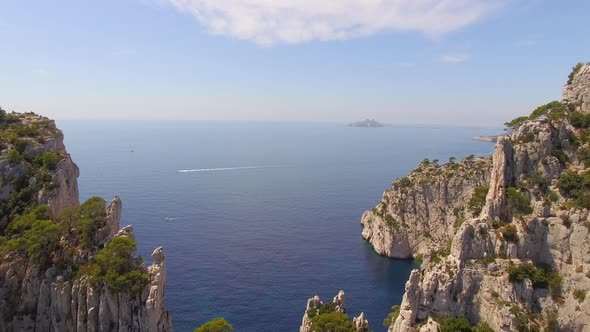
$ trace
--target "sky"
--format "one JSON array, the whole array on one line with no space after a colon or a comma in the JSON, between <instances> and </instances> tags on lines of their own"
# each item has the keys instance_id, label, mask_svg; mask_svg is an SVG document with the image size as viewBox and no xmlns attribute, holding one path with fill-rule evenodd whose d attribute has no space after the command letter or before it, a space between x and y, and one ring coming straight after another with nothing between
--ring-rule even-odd
<instances>
[{"instance_id":1,"label":"sky","mask_svg":"<svg viewBox=\"0 0 590 332\"><path fill-rule=\"evenodd\" d=\"M423 124L497 126L542 104L558 99L571 68L576 62L589 61L590 0L251 0L1 0L0 5L0 106L10 111L31 111L57 119L154 120L316 121L342 123L368 118L395 124Z\"/></svg>"}]
</instances>

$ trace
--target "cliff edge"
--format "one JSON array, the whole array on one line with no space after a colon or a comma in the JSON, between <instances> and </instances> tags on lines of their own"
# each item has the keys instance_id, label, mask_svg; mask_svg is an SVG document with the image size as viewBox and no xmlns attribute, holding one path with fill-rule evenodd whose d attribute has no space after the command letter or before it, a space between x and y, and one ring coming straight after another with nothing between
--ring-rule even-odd
<instances>
[{"instance_id":1,"label":"cliff edge","mask_svg":"<svg viewBox=\"0 0 590 332\"><path fill-rule=\"evenodd\" d=\"M80 205L77 181L80 172L63 145L63 135L52 120L30 113L7 113L0 108L0 331L172 331L170 315L164 305L164 294L166 279L165 257L162 248L156 248L152 255L153 264L146 268L141 258L136 256L136 246L131 225L120 229L122 202L117 196L108 205L100 198L94 197Z\"/></svg>"}]
</instances>

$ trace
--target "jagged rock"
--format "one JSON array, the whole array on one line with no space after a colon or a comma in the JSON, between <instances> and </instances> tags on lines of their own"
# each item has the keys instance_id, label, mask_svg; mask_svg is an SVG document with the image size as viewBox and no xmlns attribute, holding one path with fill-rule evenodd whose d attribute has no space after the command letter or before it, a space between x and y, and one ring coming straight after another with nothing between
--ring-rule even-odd
<instances>
[{"instance_id":1,"label":"jagged rock","mask_svg":"<svg viewBox=\"0 0 590 332\"><path fill-rule=\"evenodd\" d=\"M400 307L400 311L397 319L393 322L389 329L390 332L408 331L415 322L416 318L420 294L419 293L420 271L416 269L413 269L405 286L405 292Z\"/></svg>"},{"instance_id":2,"label":"jagged rock","mask_svg":"<svg viewBox=\"0 0 590 332\"><path fill-rule=\"evenodd\" d=\"M568 103L575 105L575 110L586 113L590 113L590 64L586 64L580 69L574 77L571 84L565 85L563 92L563 100Z\"/></svg>"},{"instance_id":3,"label":"jagged rock","mask_svg":"<svg viewBox=\"0 0 590 332\"><path fill-rule=\"evenodd\" d=\"M493 165L488 194L486 198L486 203L481 213L482 219L492 219L496 217L510 218L511 214L508 210L506 201L506 186L509 180L510 172L508 161L511 157L513 152L511 142L509 138L501 135L498 139L493 156Z\"/></svg>"},{"instance_id":4,"label":"jagged rock","mask_svg":"<svg viewBox=\"0 0 590 332\"><path fill-rule=\"evenodd\" d=\"M335 311L342 312L340 313L345 313L345 294L343 290L340 290L339 292L334 298L332 302L336 304Z\"/></svg>"},{"instance_id":5,"label":"jagged rock","mask_svg":"<svg viewBox=\"0 0 590 332\"><path fill-rule=\"evenodd\" d=\"M312 321L308 314L309 310L318 310L322 303L319 296L318 297L317 295L312 298L308 299L305 313L304 314L300 328L300 332L312 332Z\"/></svg>"},{"instance_id":6,"label":"jagged rock","mask_svg":"<svg viewBox=\"0 0 590 332\"><path fill-rule=\"evenodd\" d=\"M369 332L369 325L368 321L364 317L364 312L360 312L362 313L357 317L354 317L352 321L355 328L357 332Z\"/></svg>"},{"instance_id":7,"label":"jagged rock","mask_svg":"<svg viewBox=\"0 0 590 332\"><path fill-rule=\"evenodd\" d=\"M132 225L128 225L119 230L118 231L115 236L118 237L127 237L134 238L133 226Z\"/></svg>"},{"instance_id":8,"label":"jagged rock","mask_svg":"<svg viewBox=\"0 0 590 332\"><path fill-rule=\"evenodd\" d=\"M308 299L305 313L304 313L301 326L300 327L300 332L314 332L312 325L312 319L310 315L314 316L320 313L320 308L323 304L319 296L316 295L312 298ZM342 289L333 299L334 311L342 313L346 313L345 302L345 294ZM357 332L368 332L369 330L368 321L364 319L364 313L362 313L357 317L353 318L352 322L355 327Z\"/></svg>"},{"instance_id":9,"label":"jagged rock","mask_svg":"<svg viewBox=\"0 0 590 332\"><path fill-rule=\"evenodd\" d=\"M439 332L441 331L440 324L435 321L431 318L429 316L428 320L425 325L424 325L420 328L419 332Z\"/></svg>"}]
</instances>

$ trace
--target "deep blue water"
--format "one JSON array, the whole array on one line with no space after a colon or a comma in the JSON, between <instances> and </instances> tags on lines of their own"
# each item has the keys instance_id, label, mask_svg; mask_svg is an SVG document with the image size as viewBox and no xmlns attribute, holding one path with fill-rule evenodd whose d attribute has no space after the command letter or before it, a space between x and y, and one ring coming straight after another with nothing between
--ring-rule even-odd
<instances>
[{"instance_id":1,"label":"deep blue water","mask_svg":"<svg viewBox=\"0 0 590 332\"><path fill-rule=\"evenodd\" d=\"M497 133L498 129L444 127L351 128L334 124L296 124L220 122L103 122L62 121L57 124L64 131L67 149L81 169L79 183L82 200L94 195L104 196L107 201L115 195L120 195L124 206L122 225L133 224L138 242L139 253L151 261L150 252L163 244L167 258L168 281L165 299L177 331L189 331L214 317L222 316L234 325L236 331L298 331L307 299L316 294L329 301L340 289L345 289L348 313L352 316L364 311L374 331L385 331L382 322L391 306L401 301L405 282L414 263L410 261L398 261L378 256L361 237L360 217L363 211L372 208L395 179L404 175L424 158L447 160L449 156L462 157L471 154L490 154L493 144L473 141L470 136ZM274 166L268 167L180 173L178 170L244 167ZM164 217L179 218L164 223Z\"/></svg>"}]
</instances>

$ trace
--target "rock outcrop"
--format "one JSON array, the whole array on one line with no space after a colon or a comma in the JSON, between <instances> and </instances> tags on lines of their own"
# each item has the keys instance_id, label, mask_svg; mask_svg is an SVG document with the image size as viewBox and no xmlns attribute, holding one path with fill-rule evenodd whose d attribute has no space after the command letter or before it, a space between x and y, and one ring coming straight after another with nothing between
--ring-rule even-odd
<instances>
[{"instance_id":1,"label":"rock outcrop","mask_svg":"<svg viewBox=\"0 0 590 332\"><path fill-rule=\"evenodd\" d=\"M364 213L361 220L363 228L362 236L371 243L377 253L395 258L408 258L427 254L435 250L445 250L448 241L456 231L457 226L466 218L470 216L468 202L476 187L487 185L489 181L492 166L491 158L477 158L471 157L457 163L450 163L440 166L435 162L423 162L405 178L399 179L394 183L392 189L386 190L380 203L373 209Z\"/></svg>"},{"instance_id":2,"label":"rock outcrop","mask_svg":"<svg viewBox=\"0 0 590 332\"><path fill-rule=\"evenodd\" d=\"M589 113L590 65L581 68L564 91L565 114L524 122L512 134L499 137L489 168L477 174L479 179L467 180L465 174L445 185L441 179L428 183L414 172L385 193L382 202L374 209L363 214L363 236L371 242L378 253L394 257L425 255L422 267L411 272L397 318L388 331L437 331L441 329L439 321L451 317L465 317L472 325L485 324L495 331L519 331L543 328L547 330L590 331L590 297L585 296L590 290L590 220L585 201L575 201L560 185L562 173L586 175L584 149L588 149L587 129L572 127L568 115L573 111ZM463 214L464 219L454 228L450 227L456 219L448 210L463 212L475 185L489 187L481 212L470 216ZM432 240L431 247L424 243L425 232ZM388 219L399 223L387 229ZM449 242L446 250L440 250L446 238ZM463 174L474 167L463 167ZM427 169L423 163L418 169ZM584 192L575 192L582 197Z\"/></svg>"},{"instance_id":3,"label":"rock outcrop","mask_svg":"<svg viewBox=\"0 0 590 332\"><path fill-rule=\"evenodd\" d=\"M575 110L585 113L590 113L590 63L582 66L578 72L574 76L571 82L564 87L563 94L563 100L573 106Z\"/></svg>"},{"instance_id":4,"label":"rock outcrop","mask_svg":"<svg viewBox=\"0 0 590 332\"><path fill-rule=\"evenodd\" d=\"M346 314L345 301L345 294L342 290L333 298L332 302L326 303L326 304L321 301L320 297L316 295L312 298L308 299L305 313L304 314L300 328L300 332L314 332L313 323L313 318L318 315L333 312L337 312L342 314ZM369 322L364 317L364 313L362 313L357 317L353 317L352 322L353 328L358 332L369 332Z\"/></svg>"},{"instance_id":5,"label":"rock outcrop","mask_svg":"<svg viewBox=\"0 0 590 332\"><path fill-rule=\"evenodd\" d=\"M156 248L152 254L153 264L144 270L147 276L146 286L139 292L126 291L113 293L104 283L92 282L87 274L80 273L103 247L117 237L133 237L132 227L119 228L122 208L121 200L116 196L106 208L104 217L97 222L90 241L87 245L81 247L79 235L70 231L61 236L58 247L50 255L52 261L41 264L33 262L29 255L20 251L1 252L0 263L0 331L172 331L171 317L164 304L166 273L165 257L162 248ZM75 209L80 205L77 182L79 170L66 151L63 142L63 135L51 120L32 114L23 115L12 113L10 123L2 133L2 137L11 137L9 142L1 142L0 167L0 201L3 211L0 226L1 235L12 220L32 206L48 205L51 218L58 219L67 209ZM30 136L18 138L8 131L25 131ZM11 152L17 148L23 151L19 154Z\"/></svg>"}]
</instances>

